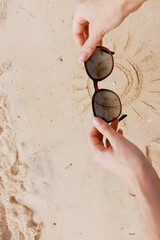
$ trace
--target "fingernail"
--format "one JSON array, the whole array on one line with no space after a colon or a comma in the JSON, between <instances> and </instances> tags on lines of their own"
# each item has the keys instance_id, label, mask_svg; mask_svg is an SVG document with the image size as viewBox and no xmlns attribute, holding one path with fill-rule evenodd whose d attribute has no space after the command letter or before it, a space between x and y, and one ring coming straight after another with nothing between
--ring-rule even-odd
<instances>
[{"instance_id":1,"label":"fingernail","mask_svg":"<svg viewBox=\"0 0 160 240\"><path fill-rule=\"evenodd\" d=\"M102 123L103 120L102 119L98 117L94 117L92 120L93 124L97 126Z\"/></svg>"},{"instance_id":2,"label":"fingernail","mask_svg":"<svg viewBox=\"0 0 160 240\"><path fill-rule=\"evenodd\" d=\"M83 52L81 54L80 52L79 61L81 62L85 62L87 58L87 54Z\"/></svg>"}]
</instances>

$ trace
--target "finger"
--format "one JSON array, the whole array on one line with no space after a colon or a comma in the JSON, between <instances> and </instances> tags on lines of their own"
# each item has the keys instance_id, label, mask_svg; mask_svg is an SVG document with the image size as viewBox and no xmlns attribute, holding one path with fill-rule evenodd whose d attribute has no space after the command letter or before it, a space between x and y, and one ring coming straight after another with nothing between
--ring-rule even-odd
<instances>
[{"instance_id":1,"label":"finger","mask_svg":"<svg viewBox=\"0 0 160 240\"><path fill-rule=\"evenodd\" d=\"M119 133L123 136L123 130L121 129L119 129L118 132Z\"/></svg>"},{"instance_id":2,"label":"finger","mask_svg":"<svg viewBox=\"0 0 160 240\"><path fill-rule=\"evenodd\" d=\"M105 149L103 143L103 135L94 127L93 127L90 134L89 139L89 143L91 147L94 152L97 151L103 151Z\"/></svg>"},{"instance_id":3,"label":"finger","mask_svg":"<svg viewBox=\"0 0 160 240\"><path fill-rule=\"evenodd\" d=\"M105 168L105 167L107 163L108 161L109 163L112 154L112 150L110 148L109 151L104 147L103 142L103 135L94 127L93 127L90 134L89 139L89 143L91 148L94 155L94 159L96 163L97 162L101 167ZM104 157L104 150L105 152L105 160Z\"/></svg>"},{"instance_id":4,"label":"finger","mask_svg":"<svg viewBox=\"0 0 160 240\"><path fill-rule=\"evenodd\" d=\"M112 123L111 121L111 126L116 132L118 127L118 122L119 122L117 118L116 121L115 119ZM108 140L107 138L106 141L106 146L108 149L111 145L109 141Z\"/></svg>"},{"instance_id":5,"label":"finger","mask_svg":"<svg viewBox=\"0 0 160 240\"><path fill-rule=\"evenodd\" d=\"M114 129L108 124L103 120L101 118L95 117L94 119L93 117L93 122L94 126L98 129L99 132L107 138L113 147L116 147L117 146L117 142L119 137Z\"/></svg>"},{"instance_id":6,"label":"finger","mask_svg":"<svg viewBox=\"0 0 160 240\"><path fill-rule=\"evenodd\" d=\"M76 16L73 21L72 32L73 32L73 36L79 48L81 48L84 44L85 43L84 34L83 35L84 31L85 27L86 27L86 22L87 24L86 20L85 20L82 18Z\"/></svg>"},{"instance_id":7,"label":"finger","mask_svg":"<svg viewBox=\"0 0 160 240\"><path fill-rule=\"evenodd\" d=\"M89 36L87 40L82 47L81 52L79 57L79 61L83 62L87 61L87 60L95 50L98 43L102 40L103 36L102 34L98 34L96 35L92 33L89 33Z\"/></svg>"}]
</instances>

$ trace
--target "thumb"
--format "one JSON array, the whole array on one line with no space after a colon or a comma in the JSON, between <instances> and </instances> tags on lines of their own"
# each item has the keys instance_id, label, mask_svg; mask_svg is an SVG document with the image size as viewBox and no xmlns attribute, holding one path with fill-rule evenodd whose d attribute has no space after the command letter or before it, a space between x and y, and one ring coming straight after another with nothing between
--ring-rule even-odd
<instances>
[{"instance_id":1,"label":"thumb","mask_svg":"<svg viewBox=\"0 0 160 240\"><path fill-rule=\"evenodd\" d=\"M95 127L96 127L98 131L108 139L112 146L115 146L113 147L117 146L118 138L119 137L115 130L107 123L102 119L98 117L94 117L93 119L93 123Z\"/></svg>"},{"instance_id":2,"label":"thumb","mask_svg":"<svg viewBox=\"0 0 160 240\"><path fill-rule=\"evenodd\" d=\"M87 61L87 60L92 54L95 50L99 42L101 42L101 41L103 37L103 35L101 34L97 34L95 37L95 34L90 34L88 38L84 44L81 49L81 52L79 57L79 61L83 62Z\"/></svg>"}]
</instances>

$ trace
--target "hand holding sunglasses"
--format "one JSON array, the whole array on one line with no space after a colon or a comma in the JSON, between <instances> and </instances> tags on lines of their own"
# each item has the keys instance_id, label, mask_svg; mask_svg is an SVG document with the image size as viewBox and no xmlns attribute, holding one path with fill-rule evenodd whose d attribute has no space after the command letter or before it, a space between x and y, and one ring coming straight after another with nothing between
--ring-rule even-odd
<instances>
[{"instance_id":1,"label":"hand holding sunglasses","mask_svg":"<svg viewBox=\"0 0 160 240\"><path fill-rule=\"evenodd\" d=\"M121 113L122 109L122 105L119 96L114 92L108 89L99 89L98 86L98 82L101 81L110 75L113 69L114 65L113 52L112 52L108 49L107 48L98 46L94 52L91 56L84 64L85 64L85 68L88 75L93 81L94 84L95 92L92 98L92 106L93 112L95 117L100 117L108 123L109 123L119 118L119 119L120 122L123 119L127 116L126 114L120 117L120 119L119 117Z\"/></svg>"},{"instance_id":2,"label":"hand holding sunglasses","mask_svg":"<svg viewBox=\"0 0 160 240\"><path fill-rule=\"evenodd\" d=\"M124 0L91 0L93 1L85 0L78 0L74 18L73 23L73 35L76 42L80 50L79 61L84 62L90 57L97 45L102 43L102 40L105 35L112 30L118 27L129 14L137 10L146 0L136 0L132 1Z\"/></svg>"}]
</instances>

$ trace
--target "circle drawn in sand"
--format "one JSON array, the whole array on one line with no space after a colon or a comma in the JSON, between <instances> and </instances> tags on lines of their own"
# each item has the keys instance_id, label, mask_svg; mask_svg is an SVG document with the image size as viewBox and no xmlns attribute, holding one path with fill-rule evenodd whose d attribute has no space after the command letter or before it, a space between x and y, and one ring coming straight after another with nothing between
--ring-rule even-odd
<instances>
[{"instance_id":1,"label":"circle drawn in sand","mask_svg":"<svg viewBox=\"0 0 160 240\"><path fill-rule=\"evenodd\" d=\"M111 81L107 79L104 79L104 84L107 83L105 88L113 89L113 85L116 85L116 92L119 96L121 100L123 105L127 105L132 103L135 99L139 97L141 90L142 84L142 80L143 76L142 73L138 67L128 59L123 58L123 56L121 56L115 58L115 64L112 76L110 76ZM93 91L93 83L91 79L87 78L87 85L88 93L91 99L92 99ZM120 77L120 82L119 80Z\"/></svg>"},{"instance_id":2,"label":"circle drawn in sand","mask_svg":"<svg viewBox=\"0 0 160 240\"><path fill-rule=\"evenodd\" d=\"M129 60L122 57L116 57L115 62L115 67L120 73L124 75L123 80L124 84L121 83L119 83L123 85L123 88L117 88L122 91L119 95L123 105L127 105L132 103L135 99L139 97L141 90L142 84L142 80L143 76L142 73L138 67L133 63Z\"/></svg>"}]
</instances>

